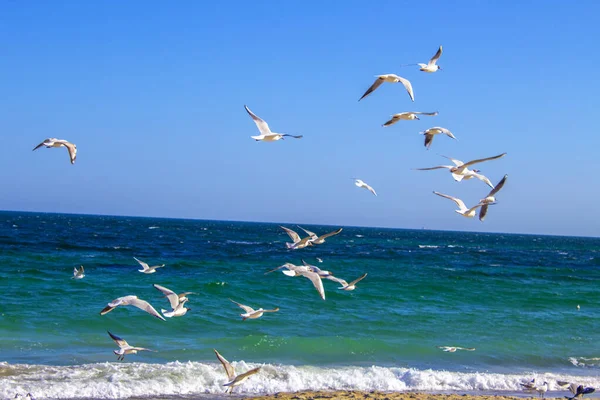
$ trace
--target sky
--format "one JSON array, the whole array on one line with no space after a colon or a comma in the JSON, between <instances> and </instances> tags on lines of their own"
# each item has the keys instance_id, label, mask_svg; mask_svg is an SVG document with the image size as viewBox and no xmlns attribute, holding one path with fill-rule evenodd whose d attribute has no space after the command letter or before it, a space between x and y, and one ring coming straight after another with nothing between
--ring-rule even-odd
<instances>
[{"instance_id":1,"label":"sky","mask_svg":"<svg viewBox=\"0 0 600 400\"><path fill-rule=\"evenodd\" d=\"M0 164L4 177L0 192L0 210L11 210L338 225L593 236L600 236L598 97L600 82L597 75L600 1L505 1L270 1L86 2L3 1L0 7ZM418 168L447 164L442 154L465 161L505 153L505 158L478 165L494 184L508 173L507 182L483 223L454 213L455 204L431 193L437 191L463 199L470 207L490 191L481 180L455 182L446 170L414 171ZM259 132L243 108L245 104L276 131L305 137L269 143L251 140ZM416 99L413 104L401 85L384 84L370 96L357 102L378 74L398 73L412 82ZM66 149L31 149L49 136L65 139L78 145L77 162L71 166ZM439 115L380 127L392 114L404 111L439 111ZM428 151L419 132L435 125L451 129L458 141L437 135ZM445 50L438 63L443 69L430 75L405 64L427 62L441 44ZM378 197L353 185L354 176L375 187Z\"/></svg>"}]
</instances>

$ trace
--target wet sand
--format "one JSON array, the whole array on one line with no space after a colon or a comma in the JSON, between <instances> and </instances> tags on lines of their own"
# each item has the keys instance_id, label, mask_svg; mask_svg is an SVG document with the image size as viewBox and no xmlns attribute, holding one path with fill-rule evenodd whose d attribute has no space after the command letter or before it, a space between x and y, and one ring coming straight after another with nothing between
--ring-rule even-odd
<instances>
[{"instance_id":1,"label":"wet sand","mask_svg":"<svg viewBox=\"0 0 600 400\"><path fill-rule=\"evenodd\" d=\"M482 395L454 394L432 394L412 392L404 392L354 391L302 391L304 392L282 393L278 393L270 395L254 397L247 397L247 399L260 400L278 399L283 400L341 399L349 400L354 399L396 400L518 400L535 397L524 393L520 396ZM545 397L549 400L553 397Z\"/></svg>"}]
</instances>

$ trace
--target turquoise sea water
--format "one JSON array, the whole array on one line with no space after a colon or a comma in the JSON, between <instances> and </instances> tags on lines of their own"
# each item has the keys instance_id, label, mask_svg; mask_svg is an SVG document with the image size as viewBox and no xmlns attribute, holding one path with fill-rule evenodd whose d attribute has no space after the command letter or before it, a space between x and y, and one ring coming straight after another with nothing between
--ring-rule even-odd
<instances>
[{"instance_id":1,"label":"turquoise sea water","mask_svg":"<svg viewBox=\"0 0 600 400\"><path fill-rule=\"evenodd\" d=\"M221 394L226 378L212 351L215 347L241 371L262 364L264 369L235 391L245 394L310 389L518 391L520 381L536 376L549 382L551 390L557 390L556 379L573 380L600 387L600 239L346 227L324 244L299 250L286 250L287 235L276 224L2 212L0 216L0 396L11 399L16 392L33 392L37 398L115 398ZM178 292L191 291L188 315L161 321L134 307L120 307L101 317L98 312L114 298L134 294L160 309L169 304L152 285L156 283ZM368 275L353 292L338 291L336 283L324 280L327 300L321 300L309 279L265 272L286 262L301 264L301 258L350 281L367 271ZM125 362L117 362L107 330L135 345L158 351L125 356ZM281 308L256 320L241 321L240 310L228 298L258 308ZM133 257L167 266L150 275L140 273ZM441 352L437 345L476 347L476 351ZM85 266L85 279L71 280L73 267ZM320 235L338 227L304 226Z\"/></svg>"}]
</instances>

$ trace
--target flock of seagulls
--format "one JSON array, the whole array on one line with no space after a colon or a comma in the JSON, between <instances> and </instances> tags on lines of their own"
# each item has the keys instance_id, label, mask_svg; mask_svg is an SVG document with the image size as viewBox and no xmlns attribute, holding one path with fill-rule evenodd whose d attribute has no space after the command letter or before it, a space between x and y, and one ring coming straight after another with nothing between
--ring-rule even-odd
<instances>
[{"instance_id":1,"label":"flock of seagulls","mask_svg":"<svg viewBox=\"0 0 600 400\"><path fill-rule=\"evenodd\" d=\"M487 184L492 190L474 206L468 208L462 199L434 191L436 195L453 201L459 209L455 211L465 217L473 218L479 208L479 219L483 221L490 205L496 204L496 195L506 183L507 175L495 186L478 169L468 169L476 164L505 157L506 152L495 156L465 162L445 156L454 165L442 165L426 168L416 168L422 171L426 170L447 169L456 182L475 178ZM134 306L163 321L167 318L182 317L191 309L187 307L188 296L197 293L189 292L177 293L161 285L153 284L154 288L161 292L170 304L170 310L161 309L161 314L148 302L139 298L135 295L128 295L114 299L101 311L99 315L105 315L120 306ZM349 282L336 276L330 271L323 270L302 260L302 265L287 263L264 273L268 274L280 270L288 277L296 277L301 276L310 280L322 300L326 299L323 280L329 280L339 284L338 290L351 291L356 289L358 283L367 277L367 272ZM307 236L302 237L294 230L281 226L292 241L285 244L288 250L297 250L311 246L324 244L327 239L341 233L343 228L321 235L299 227ZM272 132L268 124L244 105L246 111L258 128L259 134L250 137L257 141L271 142L283 140L287 137L299 139L304 136ZM215 355L224 368L228 381L222 385L227 387L226 392L231 393L235 387L240 385L251 376L259 372L260 366L236 376L233 366L214 348ZM376 75L375 81L360 98L359 101L370 95L384 83L402 83L412 102L415 98L412 84L409 80L395 74ZM145 348L132 346L123 339L107 330L109 336L120 349L114 351L118 361L123 361L126 355L135 354L140 351L156 351ZM71 164L75 163L78 146L65 140L53 138L48 138L34 148L34 151L41 147L52 148L66 147ZM388 127L400 121L420 120L419 116L437 116L439 112L423 112L409 111L395 114L381 126ZM254 308L229 299L234 304L241 308L244 312L240 314L242 320L260 318L266 313L275 313L279 311L279 306L272 309ZM445 128L436 126L421 132L425 139L424 145L429 150L435 136L442 134L457 140L453 133ZM418 65L421 72L433 73L442 69L437 63L442 54L442 45L428 63L408 64L406 65ZM570 382L557 382L562 386L567 386L574 396L566 398L572 400L594 392L594 388L585 387ZM534 380L521 384L525 390L536 390L542 398L548 389L547 381L538 387ZM154 273L165 264L152 266L134 257L143 269L137 271L147 274ZM443 351L452 353L460 350L474 352L475 348L448 346L436 346ZM376 190L359 178L352 178L357 187L366 189L376 197ZM79 280L85 278L84 267L74 268L72 279ZM25 399L32 400L32 396L28 393ZM15 398L22 397L18 393Z\"/></svg>"}]
</instances>

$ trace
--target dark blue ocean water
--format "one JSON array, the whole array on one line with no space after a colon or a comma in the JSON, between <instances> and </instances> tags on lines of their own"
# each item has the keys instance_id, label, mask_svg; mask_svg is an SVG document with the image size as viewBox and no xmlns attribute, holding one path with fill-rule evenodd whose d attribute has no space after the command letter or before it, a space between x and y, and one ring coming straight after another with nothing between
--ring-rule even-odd
<instances>
[{"instance_id":1,"label":"dark blue ocean water","mask_svg":"<svg viewBox=\"0 0 600 400\"><path fill-rule=\"evenodd\" d=\"M222 393L225 376L212 351L214 347L231 361L239 361L239 372L258 364L264 369L239 390L244 393L307 389L458 390L519 390L519 380L542 375L548 380L564 377L600 386L600 238L585 238L346 227L324 244L299 250L286 250L287 235L277 224L2 212L0 222L0 395L11 398L17 390L35 391L38 398L78 397L119 398L134 396L183 395ZM188 315L161 321L134 307L120 307L101 317L98 312L114 298L134 294L160 309L169 304L151 285L157 283L178 292L191 291ZM352 293L339 290L334 282L324 281L327 299L321 300L309 279L265 272L286 262L299 265L303 259L348 281L368 272ZM124 362L116 362L114 342L106 334L107 329L133 344L158 351L128 355ZM241 321L240 310L228 298L258 308L281 308L278 313L267 314L260 319ZM167 264L154 274L142 274L133 256L153 264ZM442 352L437 345L475 347L475 351ZM86 276L81 280L71 280L73 267L85 266ZM320 235L338 227L304 226Z\"/></svg>"}]
</instances>

